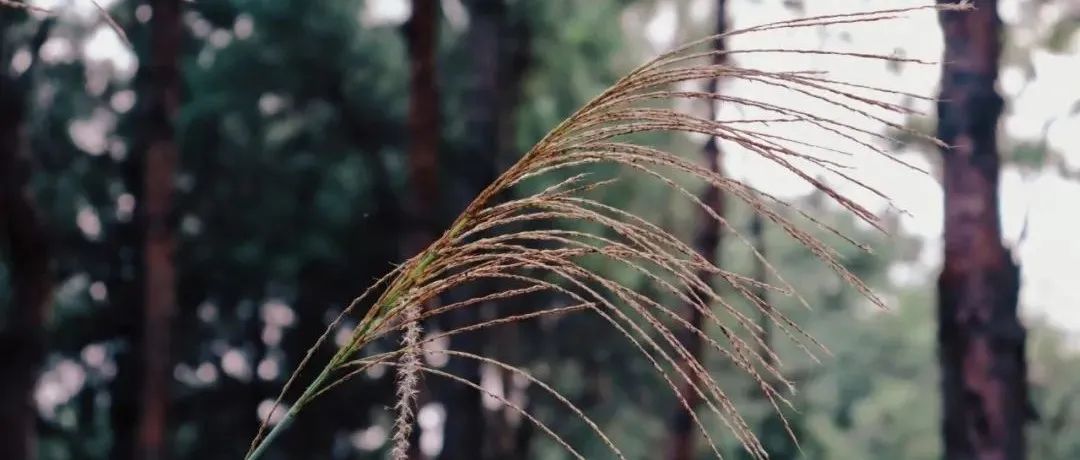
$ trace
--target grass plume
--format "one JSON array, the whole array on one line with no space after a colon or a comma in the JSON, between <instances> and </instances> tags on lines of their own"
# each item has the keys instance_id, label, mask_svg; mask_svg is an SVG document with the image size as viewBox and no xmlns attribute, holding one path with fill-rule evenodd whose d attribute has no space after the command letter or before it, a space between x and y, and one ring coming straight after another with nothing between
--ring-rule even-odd
<instances>
[{"instance_id":1,"label":"grass plume","mask_svg":"<svg viewBox=\"0 0 1080 460\"><path fill-rule=\"evenodd\" d=\"M345 316L367 309L345 342L269 433L265 422L252 443L247 459L256 460L314 399L341 382L375 365L397 368L397 395L393 458L406 458L419 376L425 374L451 379L486 393L477 383L424 365L420 357L425 343L455 334L548 316L593 314L619 332L647 360L691 415L695 427L718 457L721 449L701 418L707 415L720 419L752 458L765 459L769 454L722 387L676 337L687 330L755 381L762 394L781 415L794 384L785 378L757 320L701 278L705 273L723 281L724 289L760 310L775 328L805 350L811 359L827 350L778 309L770 307L759 294L765 290L793 296L806 306L806 302L762 254L752 251L775 285L766 285L714 265L666 229L594 197L616 179L599 178L582 171L603 163L658 182L702 209L744 245L753 245L679 182L687 176L725 192L813 253L818 260L874 303L885 305L860 279L844 267L834 249L813 234L822 230L863 249L869 249L804 211L736 179L722 176L674 153L629 141L641 133L670 132L708 135L764 158L809 184L858 219L880 230L884 226L875 214L821 180L822 173L884 196L846 172L840 159L856 154L842 147L818 145L759 129L762 124L804 123L868 153L893 158L875 142L890 140L884 134L807 110L714 92L679 90L686 83L717 78L748 81L825 103L867 121L938 142L884 118L887 113L911 114L913 110L866 95L903 93L858 83L833 80L820 72L763 70L713 63L714 54L814 54L921 64L925 61L880 54L793 49L700 50L716 38L767 31L893 20L919 9L971 7L966 5L941 5L792 19L728 32L692 42L639 66L556 127L476 197L445 232L428 247L393 270L353 301L313 346L280 394L292 388L299 372ZM570 305L501 317L420 338L420 321L458 309L514 300L540 291L564 297ZM657 105L677 98L722 103L769 114L765 117L714 121ZM481 356L444 349L453 359L475 359L522 376L543 388L589 425L616 457L624 458L617 445L577 406L525 370ZM497 280L501 291L425 310L424 306L462 285ZM608 266L638 272L656 294L645 295L582 262L599 258ZM495 198L539 176L566 178L537 192L499 203ZM496 395L491 395L535 424L578 459L582 456L554 431L520 407ZM698 329L665 303L661 297L671 297L703 314L707 324ZM401 334L397 350L369 356L361 356L373 341ZM703 402L702 414L693 412L686 400L692 395ZM589 222L592 231L566 226L566 222Z\"/></svg>"}]
</instances>

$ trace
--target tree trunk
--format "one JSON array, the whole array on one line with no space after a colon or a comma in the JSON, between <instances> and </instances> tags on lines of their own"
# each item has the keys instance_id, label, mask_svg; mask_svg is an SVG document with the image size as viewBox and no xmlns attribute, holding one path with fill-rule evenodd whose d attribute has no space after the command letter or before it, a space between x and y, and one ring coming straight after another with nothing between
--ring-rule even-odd
<instances>
[{"instance_id":1,"label":"tree trunk","mask_svg":"<svg viewBox=\"0 0 1080 460\"><path fill-rule=\"evenodd\" d=\"M411 225L403 243L404 257L411 257L431 243L436 233L439 191L438 172L438 151L440 139L440 107L437 77L438 19L439 8L436 2L425 0L412 0L412 14L404 29L409 51L410 65L410 93L408 123L408 142L409 182L412 193L408 208ZM419 449L420 429L414 429L411 434L408 456L413 459L424 458ZM423 405L432 397L425 387L421 387L417 400L417 405Z\"/></svg>"},{"instance_id":2,"label":"tree trunk","mask_svg":"<svg viewBox=\"0 0 1080 460\"><path fill-rule=\"evenodd\" d=\"M495 168L498 97L499 25L505 18L506 9L503 0L473 0L466 3L469 10L470 24L465 41L472 58L472 67L469 97L472 102L466 114L469 137L466 143L470 162L460 175L464 182L459 188L460 204L466 203L495 178ZM486 423L481 394L474 389L452 382L441 382L439 396L446 408L448 422L444 427L444 446L438 458L442 460L486 460L485 439ZM450 341L450 348L483 355L487 336L483 330L453 336ZM446 330L477 322L480 317L476 307L452 310L440 320ZM478 384L480 380L480 367L478 361L462 359L450 359L447 371ZM466 292L460 291L454 296L468 296Z\"/></svg>"},{"instance_id":3,"label":"tree trunk","mask_svg":"<svg viewBox=\"0 0 1080 460\"><path fill-rule=\"evenodd\" d=\"M997 14L997 0L975 0L975 11L939 13L945 40L944 66L941 82L938 137L952 147L943 149L945 229L944 266L939 278L939 355L942 371L945 458L952 460L1017 460L1025 457L1024 424L1029 415L1024 344L1025 332L1017 317L1019 270L1002 244L998 210L998 188L999 160L996 144L996 129L1004 100L994 91L1001 48L1001 22Z\"/></svg>"},{"instance_id":4,"label":"tree trunk","mask_svg":"<svg viewBox=\"0 0 1080 460\"><path fill-rule=\"evenodd\" d=\"M754 212L751 217L750 238L761 258L754 258L753 279L760 284L753 288L752 293L761 300L762 304L771 309L772 305L769 298L769 293L765 286L769 281L769 274L764 260L768 254L764 230L764 219L761 214ZM770 350L772 337L772 321L769 310L762 309L759 313L758 324L761 329L761 347L758 352L766 364L774 366L772 350Z\"/></svg>"},{"instance_id":5,"label":"tree trunk","mask_svg":"<svg viewBox=\"0 0 1080 460\"><path fill-rule=\"evenodd\" d=\"M0 445L6 459L27 460L36 458L36 432L37 412L33 402L33 393L40 368L45 356L45 336L44 331L51 291L48 251L48 241L28 190L29 162L22 158L25 148L23 117L25 100L15 81L0 79L0 244L7 255L11 283L12 303L3 309L4 317L0 322L0 348L5 356L0 362Z\"/></svg>"},{"instance_id":6,"label":"tree trunk","mask_svg":"<svg viewBox=\"0 0 1080 460\"><path fill-rule=\"evenodd\" d=\"M410 93L408 126L409 134L409 180L413 193L410 206L414 232L405 249L410 257L432 241L436 223L433 218L438 203L438 149L440 137L440 109L436 73L436 65L438 10L436 2L425 0L412 0L412 17L406 25L406 34L410 57Z\"/></svg>"},{"instance_id":7,"label":"tree trunk","mask_svg":"<svg viewBox=\"0 0 1080 460\"><path fill-rule=\"evenodd\" d=\"M142 383L139 400L139 420L136 453L140 460L160 460L168 457L167 439L168 429L167 409L170 401L171 363L171 335L170 326L176 307L175 267L174 263L175 237L172 219L174 184L178 158L173 122L180 103L180 78L178 64L182 37L179 0L152 0L153 14L150 26L150 59L144 95L147 99L144 133L147 137L144 155L143 197L144 201L143 228L145 233L144 250L144 297L142 359Z\"/></svg>"},{"instance_id":8,"label":"tree trunk","mask_svg":"<svg viewBox=\"0 0 1080 460\"><path fill-rule=\"evenodd\" d=\"M761 257L754 259L752 277L760 284L752 288L753 295L759 299L764 307L760 309L757 322L761 329L760 338L761 342L758 346L758 354L762 357L763 363L772 366L777 366L771 346L773 333L773 320L769 309L773 308L768 290L764 287L769 281L769 271L764 260L768 255L765 230L765 219L761 214L754 212L751 217L749 237ZM758 436L772 460L783 460L805 458L814 458L811 451L803 451L796 442L802 431L799 418L785 420L778 414L767 414L755 427ZM770 401L761 393L755 390L754 394L762 405L769 405ZM777 384L768 373L762 376L773 385ZM753 458L745 450L739 458Z\"/></svg>"},{"instance_id":9,"label":"tree trunk","mask_svg":"<svg viewBox=\"0 0 1080 460\"><path fill-rule=\"evenodd\" d=\"M694 457L695 426L691 414L680 403L675 409L671 424L671 440L669 460L688 460ZM718 251L721 247L721 232L720 223L703 210L699 214L699 226L694 241L695 250L708 260L712 260L718 265ZM703 146L702 155L705 165L714 173L722 173L721 154L716 137L710 137ZM724 198L719 188L707 184L699 199L718 215L724 216ZM702 362L703 346L701 337L687 329L681 341L687 350L698 362ZM679 394L685 399L691 410L695 410L702 402L699 394L688 384L684 384L679 390ZM726 0L716 0L716 34L723 33L726 29ZM688 322L699 330L703 327L704 315L696 308L687 305ZM714 78L708 82L706 92L715 93L719 90L719 79ZM697 274L706 284L711 285L715 277L710 273L703 271ZM709 101L709 119L717 119L716 101ZM715 50L721 51L725 49L724 39L717 39L714 43ZM718 54L713 57L714 64L722 64L725 56ZM703 300L709 298L702 295ZM687 375L695 375L688 371Z\"/></svg>"}]
</instances>

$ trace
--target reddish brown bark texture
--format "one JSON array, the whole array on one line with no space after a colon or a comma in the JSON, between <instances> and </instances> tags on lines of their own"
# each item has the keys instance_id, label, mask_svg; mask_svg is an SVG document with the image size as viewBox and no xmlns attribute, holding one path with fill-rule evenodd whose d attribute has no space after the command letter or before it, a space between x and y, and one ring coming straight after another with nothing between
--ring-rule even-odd
<instances>
[{"instance_id":1,"label":"reddish brown bark texture","mask_svg":"<svg viewBox=\"0 0 1080 460\"><path fill-rule=\"evenodd\" d=\"M409 52L410 66L410 92L408 121L409 143L408 159L409 163L409 180L412 193L409 214L412 225L403 245L405 257L410 257L420 251L434 239L437 223L436 214L439 198L438 165L438 151L440 136L440 107L436 68L439 8L437 2L426 0L412 0L412 14L404 29ZM408 456L412 459L424 458L419 451L419 440L420 430L413 430ZM432 397L425 388L421 388L417 403L422 405Z\"/></svg>"},{"instance_id":2,"label":"reddish brown bark texture","mask_svg":"<svg viewBox=\"0 0 1080 460\"><path fill-rule=\"evenodd\" d=\"M434 227L433 216L438 200L438 172L439 116L440 112L436 73L438 7L436 2L428 0L412 0L412 17L406 27L407 40L410 56L410 93L408 126L410 135L409 152L409 176L413 194L412 212L418 232L407 248L410 256L430 241Z\"/></svg>"},{"instance_id":3,"label":"reddish brown bark texture","mask_svg":"<svg viewBox=\"0 0 1080 460\"><path fill-rule=\"evenodd\" d=\"M178 153L174 136L173 119L180 104L180 77L178 67L180 47L182 37L179 0L153 0L151 4L153 12L150 28L149 78L147 82L146 143L143 184L143 212L145 235L143 268L145 273L143 322L142 367L136 459L156 460L168 458L168 420L167 411L170 399L171 365L171 323L176 307L175 238L172 221L174 182L177 167Z\"/></svg>"},{"instance_id":4,"label":"reddish brown bark texture","mask_svg":"<svg viewBox=\"0 0 1080 460\"><path fill-rule=\"evenodd\" d=\"M671 426L671 440L669 460L688 460L694 457L695 428L691 415L681 403L676 407ZM717 263L718 251L721 245L721 232L720 223L702 209L699 218L699 226L694 241L695 250L704 257ZM714 173L722 173L721 155L716 137L710 137L702 149L702 157L707 168ZM724 199L720 190L713 186L706 186L699 197L702 202L718 215L724 216ZM688 352L700 362L702 358L703 345L701 337L688 330L681 340ZM701 403L701 396L688 384L684 384L679 390L679 394L683 396L691 410L695 410ZM716 0L716 34L723 33L726 29L726 0ZM688 321L694 328L702 329L704 318L702 312L688 304L687 309ZM708 80L706 91L714 94L720 88L718 79ZM717 119L716 102L710 101L708 113L709 119ZM714 276L707 272L697 273L705 283L712 285ZM716 39L714 45L715 50L720 51L726 49L723 39ZM725 56L718 54L713 57L714 63L722 64ZM688 370L687 375L694 374Z\"/></svg>"},{"instance_id":5,"label":"reddish brown bark texture","mask_svg":"<svg viewBox=\"0 0 1080 460\"><path fill-rule=\"evenodd\" d=\"M0 246L7 257L12 303L0 307L4 316L0 321L0 350L4 351L0 364L0 450L4 459L20 460L36 458L36 427L37 415L32 396L39 370L45 354L44 324L47 316L51 287L48 259L48 241L28 191L29 161L23 158L25 141L23 134L24 100L13 81L0 79Z\"/></svg>"},{"instance_id":6,"label":"reddish brown bark texture","mask_svg":"<svg viewBox=\"0 0 1080 460\"><path fill-rule=\"evenodd\" d=\"M952 460L1014 460L1024 458L1024 422L1028 415L1024 346L1025 332L1017 317L1019 270L1002 244L998 210L998 191L999 158L996 145L996 128L1004 102L995 90L1001 46L1001 25L996 0L976 0L974 12L941 12L940 20L945 39L944 67L941 82L938 137L953 147L942 150L945 200L945 259L939 282L939 349L942 372L945 458Z\"/></svg>"}]
</instances>

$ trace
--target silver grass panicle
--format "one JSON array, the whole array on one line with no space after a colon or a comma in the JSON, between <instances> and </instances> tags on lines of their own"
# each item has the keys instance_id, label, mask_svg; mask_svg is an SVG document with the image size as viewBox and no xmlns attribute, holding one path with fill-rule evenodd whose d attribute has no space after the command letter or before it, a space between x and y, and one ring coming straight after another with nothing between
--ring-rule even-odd
<instances>
[{"instance_id":1,"label":"silver grass panicle","mask_svg":"<svg viewBox=\"0 0 1080 460\"><path fill-rule=\"evenodd\" d=\"M407 460L417 396L419 378L422 371L419 342L422 328L418 319L421 308L420 304L408 304L403 307L405 316L404 321L405 330L401 342L402 351L399 362L396 393L397 399L395 406L397 413L394 425L393 446L391 456L392 460Z\"/></svg>"},{"instance_id":2,"label":"silver grass panicle","mask_svg":"<svg viewBox=\"0 0 1080 460\"><path fill-rule=\"evenodd\" d=\"M938 142L886 119L885 114L917 114L910 108L876 99L872 94L928 98L864 84L834 80L821 72L760 70L712 63L716 53L819 54L861 59L927 64L919 60L879 54L793 49L696 50L718 38L766 31L895 20L914 10L971 8L967 5L939 5L793 19L712 35L662 55L635 69L556 127L481 193L436 241L377 281L349 305L308 352L279 395L276 408L315 352L346 316L367 308L347 340L268 433L266 421L253 441L247 459L256 460L315 398L351 377L378 365L399 369L393 458L404 458L412 426L417 380L422 373L448 379L481 391L521 414L578 459L583 457L554 430L522 408L466 379L424 365L419 356L427 343L471 331L545 317L590 313L626 338L670 388L677 403L689 412L694 425L717 457L721 452L703 419L712 416L725 425L752 458L763 459L769 454L710 371L677 339L677 333L693 333L726 360L752 378L787 426L781 408L791 406L783 394L795 390L779 369L783 365L763 337L763 328L739 304L753 306L812 359L826 350L780 310L770 307L757 293L769 290L809 305L749 241L681 184L689 176L738 200L814 254L817 259L875 304L884 307L882 301L840 262L836 251L803 226L823 231L865 250L870 249L793 205L735 179L719 175L672 152L631 142L635 134L661 132L694 133L717 137L789 171L865 223L883 230L879 217L829 185L822 176L885 196L852 176L841 161L860 152L897 160L874 142L891 140L885 134L803 108L770 103L750 97L677 89L680 84L717 78L747 81L834 107L856 118ZM595 194L616 179L598 179L581 170L603 164L658 182L703 209L740 243L748 246L776 284L766 284L718 267L668 231L630 212L600 201ZM421 338L419 322L454 310L512 301L540 292L564 298L566 307L541 307L530 313L501 316ZM453 350L442 350L449 358L477 360L524 377L583 420L616 457L625 458L614 441L576 405L524 369L486 357ZM658 106L672 100L702 100L770 114L766 117L716 121ZM836 144L819 145L758 129L761 124L803 123L837 139ZM433 308L423 309L456 288L494 280L501 290ZM524 182L544 177L564 179L533 194L515 188L520 197L499 203L495 198ZM699 328L663 302L669 297L700 312L707 323ZM649 289L635 290L610 276L610 267L639 274ZM403 332L398 349L375 355L368 351L374 341ZM687 403L689 397L703 401L699 414ZM708 274L724 282L715 287L702 280ZM604 260L605 270L593 270L595 260Z\"/></svg>"}]
</instances>

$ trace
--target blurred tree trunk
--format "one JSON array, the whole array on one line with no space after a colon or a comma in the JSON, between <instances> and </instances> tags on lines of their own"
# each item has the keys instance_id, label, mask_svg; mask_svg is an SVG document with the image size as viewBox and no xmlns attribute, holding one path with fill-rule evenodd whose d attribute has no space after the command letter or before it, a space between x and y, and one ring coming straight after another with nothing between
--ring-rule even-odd
<instances>
[{"instance_id":1,"label":"blurred tree trunk","mask_svg":"<svg viewBox=\"0 0 1080 460\"><path fill-rule=\"evenodd\" d=\"M176 308L176 277L174 261L175 239L173 220L173 197L178 158L178 151L173 124L180 102L181 85L179 63L182 34L179 0L151 0L153 14L150 24L149 62L145 69L145 123L142 134L145 138L143 187L144 277L143 339L141 363L142 375L139 402L139 418L136 456L141 460L158 460L168 458L168 408L170 400L171 366L171 324Z\"/></svg>"},{"instance_id":2,"label":"blurred tree trunk","mask_svg":"<svg viewBox=\"0 0 1080 460\"><path fill-rule=\"evenodd\" d=\"M0 449L5 459L20 460L36 458L36 433L37 413L33 397L34 389L45 354L45 324L51 292L48 241L28 188L30 162L25 158L26 148L24 117L25 109L23 93L13 79L3 78L0 82L0 247L7 256L12 302L3 308L0 323L0 348L5 356L0 362Z\"/></svg>"},{"instance_id":3,"label":"blurred tree trunk","mask_svg":"<svg viewBox=\"0 0 1080 460\"><path fill-rule=\"evenodd\" d=\"M433 217L438 201L438 150L440 135L440 108L436 74L436 59L438 32L438 7L435 1L424 0L412 0L412 15L405 28L410 57L410 92L408 125L409 135L409 179L413 194L411 198L411 217L415 225L413 234L406 243L406 255L410 256L429 244L436 229Z\"/></svg>"},{"instance_id":4,"label":"blurred tree trunk","mask_svg":"<svg viewBox=\"0 0 1080 460\"><path fill-rule=\"evenodd\" d=\"M669 459L674 460L687 460L694 458L696 429L691 415L681 403L677 403L670 427L671 436ZM699 226L694 239L694 247L699 254L718 265L718 253L721 247L721 232L720 223L702 209L699 215ZM714 173L722 173L722 161L717 138L711 136L706 142L702 151L702 158L707 168ZM717 215L724 216L724 197L718 188L707 184L699 199ZM701 337L687 329L681 340L688 352L700 362L703 356L703 345ZM726 31L726 0L717 0L715 6L716 10L715 25L717 35ZM685 384L678 390L693 411L702 402L699 394L689 384ZM698 329L702 329L704 316L698 309L688 304L687 309L688 322ZM708 81L706 91L712 93L719 91L719 79L715 78ZM717 119L717 103L709 100L708 119ZM711 285L716 277L705 271L698 273L704 283ZM723 39L716 39L714 43L714 50L721 51L726 48ZM723 54L717 54L712 57L715 64L722 64L725 60ZM694 375L688 368L687 375Z\"/></svg>"},{"instance_id":5,"label":"blurred tree trunk","mask_svg":"<svg viewBox=\"0 0 1080 460\"><path fill-rule=\"evenodd\" d=\"M802 433L802 418L787 419L786 423L780 414L766 413L760 422L755 426L756 434L773 460L782 460L806 458L814 458L811 451L805 451L795 442ZM772 308L768 289L764 287L769 281L769 271L764 260L768 255L765 230L765 220L761 214L756 212L751 215L749 237L761 257L754 259L752 276L754 280L761 283L752 289L753 295L760 299L762 304L768 309ZM777 366L771 349L773 320L770 315L771 310L760 309L758 319L758 325L761 329L758 353L769 366ZM756 387L752 390L759 403L768 407L771 403ZM771 385L778 383L767 373L762 375ZM739 458L753 458L745 450Z\"/></svg>"},{"instance_id":6,"label":"blurred tree trunk","mask_svg":"<svg viewBox=\"0 0 1080 460\"><path fill-rule=\"evenodd\" d=\"M505 19L506 9L503 0L471 0L466 3L470 20L465 41L472 58L471 80L468 86L470 104L466 113L468 157L472 159L460 176L464 181L460 189L458 206L464 206L495 178L495 159L497 150L498 76L499 25ZM446 408L447 422L444 426L444 444L438 458L442 460L479 460L488 458L484 449L486 426L481 394L474 389L455 382L441 381L436 392ZM450 349L483 355L486 341L486 334L483 330L453 336L450 341ZM480 318L477 305L469 308L452 310L440 320L443 329L450 329L474 323ZM446 370L460 377L479 384L481 375L479 361L456 358L450 360ZM455 295L468 295L460 291Z\"/></svg>"},{"instance_id":7,"label":"blurred tree trunk","mask_svg":"<svg viewBox=\"0 0 1080 460\"><path fill-rule=\"evenodd\" d=\"M409 181L412 193L409 203L410 233L404 239L404 257L410 257L429 245L436 235L438 201L439 197L438 166L438 151L440 139L440 105L437 75L438 23L439 9L437 2L426 0L412 0L412 18L405 24L404 31L409 51L410 65L410 91L408 123L408 140ZM411 434L409 458L419 459L423 457L419 449L420 429L414 429ZM422 386L417 401L418 406L425 404L432 396Z\"/></svg>"},{"instance_id":8,"label":"blurred tree trunk","mask_svg":"<svg viewBox=\"0 0 1080 460\"><path fill-rule=\"evenodd\" d=\"M952 147L942 150L945 203L945 264L939 278L939 356L942 369L945 458L956 460L1013 460L1025 457L1024 426L1029 415L1024 344L1025 332L1017 317L1019 270L1001 241L998 195L999 160L996 144L996 129L1004 100L994 91L1003 37L996 0L975 0L975 11L939 13L945 40L944 66L941 82L938 137Z\"/></svg>"},{"instance_id":9,"label":"blurred tree trunk","mask_svg":"<svg viewBox=\"0 0 1080 460\"><path fill-rule=\"evenodd\" d=\"M514 150L515 114L529 57L528 32L524 19L515 22L505 0L470 0L465 3L469 13L469 29L466 36L466 46L472 59L468 93L469 106L465 115L468 135L467 164L456 165L464 182L455 195L458 207L463 207L495 179L502 157ZM482 395L474 389L450 381L440 393L448 414L444 434L445 443L439 458L445 460L498 458L499 447L493 436L500 431L488 425L502 417L489 417L482 405ZM450 348L484 355L490 339L488 332L481 330L451 337ZM446 316L443 327L450 328L476 323L481 319L479 310L489 306L478 305L465 309L455 310ZM450 372L474 382L480 383L480 365L474 360L451 359L449 365ZM492 289L491 283L479 283L472 288L486 291ZM469 295L460 291L456 296Z\"/></svg>"},{"instance_id":10,"label":"blurred tree trunk","mask_svg":"<svg viewBox=\"0 0 1080 460\"><path fill-rule=\"evenodd\" d=\"M123 341L123 346L116 351L116 374L110 383L110 428L112 436L109 460L136 460L137 437L140 405L140 383L142 379L141 353L144 333L142 325L143 285L144 274L141 261L144 248L139 216L142 207L143 159L137 155L127 159L121 167L124 182L128 191L134 196L136 201L135 216L130 222L118 224L110 238L109 267L106 282L111 321L116 333Z\"/></svg>"},{"instance_id":11,"label":"blurred tree trunk","mask_svg":"<svg viewBox=\"0 0 1080 460\"><path fill-rule=\"evenodd\" d=\"M753 288L753 292L768 308L772 308L767 290L765 286L769 281L768 271L764 260L768 254L764 231L764 219L760 213L753 212L751 218L750 237L760 257L754 259L753 279L760 284ZM772 329L772 321L768 310L761 310L759 313L758 324L762 328L761 339L764 345L759 349L759 353L768 365L775 365L770 349L764 349L771 345Z\"/></svg>"},{"instance_id":12,"label":"blurred tree trunk","mask_svg":"<svg viewBox=\"0 0 1080 460\"><path fill-rule=\"evenodd\" d=\"M534 60L532 43L533 31L528 18L519 11L511 12L500 25L498 59L498 91L496 125L496 151L493 163L499 172L508 169L522 154L516 140L518 109L522 101L525 80ZM503 406L500 411L489 414L493 422L489 425L487 445L491 448L490 458L527 458L532 437L535 431L531 423L522 419L515 411ZM530 327L515 322L489 331L488 342L492 345L491 355L505 362L523 363L528 359L520 346L529 336L524 334L535 333ZM507 314L523 314L533 309L526 303L504 303L499 306ZM507 396L513 391L515 379L513 373L504 369L498 369Z\"/></svg>"}]
</instances>

